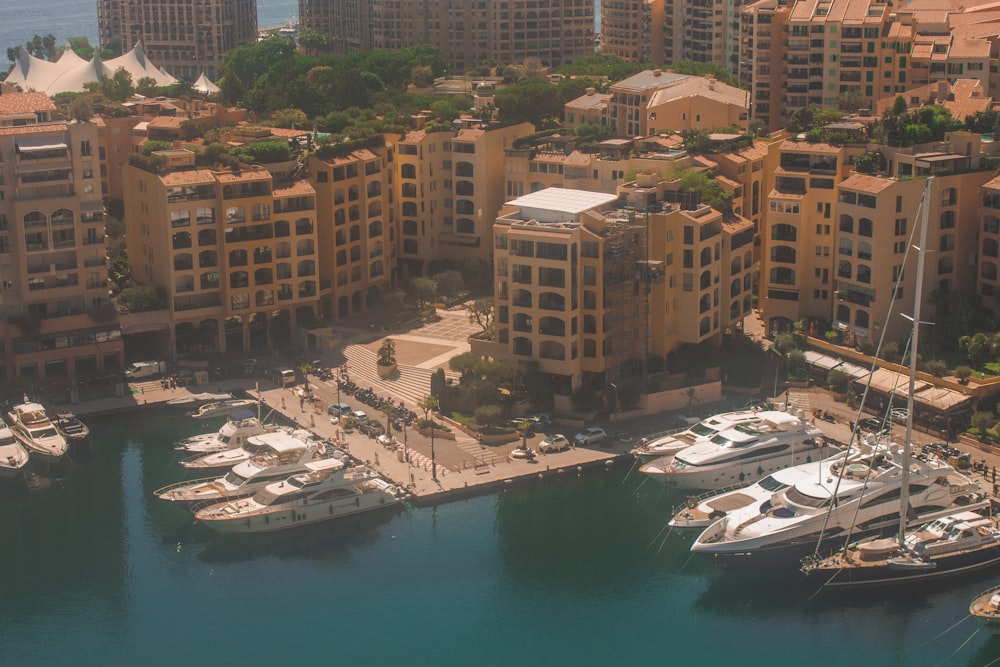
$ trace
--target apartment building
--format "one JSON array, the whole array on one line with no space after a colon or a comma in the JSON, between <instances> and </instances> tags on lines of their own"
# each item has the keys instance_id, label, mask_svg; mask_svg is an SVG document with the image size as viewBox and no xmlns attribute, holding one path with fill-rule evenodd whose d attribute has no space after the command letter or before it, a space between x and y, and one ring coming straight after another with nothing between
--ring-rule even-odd
<instances>
[{"instance_id":1,"label":"apartment building","mask_svg":"<svg viewBox=\"0 0 1000 667\"><path fill-rule=\"evenodd\" d=\"M632 137L690 129L713 129L733 125L746 128L749 115L749 98L746 91L721 83L712 78L684 75L658 70L648 70L611 85L609 91L611 96L607 106L608 119L605 124L612 128L619 137Z\"/></svg>"},{"instance_id":2,"label":"apartment building","mask_svg":"<svg viewBox=\"0 0 1000 667\"><path fill-rule=\"evenodd\" d=\"M460 262L475 260L489 263L492 250L492 225L504 201L504 154L517 137L534 133L534 126L528 123L506 126L492 126L477 120L466 120L457 129L430 127L413 130L402 136L388 138L395 151L393 179L394 199L400 212L400 257L418 276L429 261L444 260Z\"/></svg>"},{"instance_id":3,"label":"apartment building","mask_svg":"<svg viewBox=\"0 0 1000 667\"><path fill-rule=\"evenodd\" d=\"M742 1L728 2L721 0L614 0L601 3L601 51L634 62L648 62L658 67L684 61L714 64L732 72L736 71L740 25L739 12Z\"/></svg>"},{"instance_id":4,"label":"apartment building","mask_svg":"<svg viewBox=\"0 0 1000 667\"><path fill-rule=\"evenodd\" d=\"M772 333L788 331L796 320L824 322L852 337L878 339L884 329L890 340L903 340L911 328L897 313L911 310L915 271L902 269L908 248L918 240L913 231L919 220L926 177L934 176L930 198L926 203L928 219L928 247L933 250L925 269L924 284L928 311L933 313L932 291L974 292L985 283L978 280L977 265L989 263L990 255L982 253L988 234L977 234L989 216L987 186L995 170L986 166L986 156L996 151L976 134L958 132L949 134L944 142L890 151L885 176L852 173L835 183L836 198L829 218L820 218L819 205L825 214L829 194L809 191L789 192L784 182L795 177L788 173L776 176L775 190L770 194L767 221L769 248L761 273L761 303L765 322ZM811 185L816 166L824 167L822 151L809 152ZM783 150L783 164L804 162L801 151L786 158ZM842 164L847 155L840 151L837 161ZM831 235L824 233L829 219Z\"/></svg>"},{"instance_id":5,"label":"apartment building","mask_svg":"<svg viewBox=\"0 0 1000 667\"><path fill-rule=\"evenodd\" d=\"M536 0L492 0L476 3L455 3L442 0L421 0L415 3L398 0L300 0L300 27L331 35L333 52L340 55L365 50L395 50L425 44L441 47L451 72L463 73L489 60L505 64L518 64L535 57L547 66L557 66L593 54L595 50L595 8L593 0L553 0L543 3Z\"/></svg>"},{"instance_id":6,"label":"apartment building","mask_svg":"<svg viewBox=\"0 0 1000 667\"><path fill-rule=\"evenodd\" d=\"M687 211L658 199L669 186L650 175L627 185L617 195L550 188L509 200L494 225L496 322L496 338L492 341L474 341L472 350L509 360L534 362L555 381L557 406L580 387L596 391L613 401L615 385L640 381L643 364L649 354L667 358L683 344L717 339L751 310L752 222L723 215L704 205Z\"/></svg>"},{"instance_id":7,"label":"apartment building","mask_svg":"<svg viewBox=\"0 0 1000 667\"><path fill-rule=\"evenodd\" d=\"M771 131L782 127L790 114L809 106L843 106L873 109L881 99L941 81L954 82L962 78L980 78L988 96L996 86L996 58L992 56L1000 30L997 8L985 3L965 8L916 2L896 5L876 0L760 0L743 7L740 17L740 85L752 91L753 104L752 117L761 119Z\"/></svg>"},{"instance_id":8,"label":"apartment building","mask_svg":"<svg viewBox=\"0 0 1000 667\"><path fill-rule=\"evenodd\" d=\"M390 148L384 145L376 148L355 150L345 155L312 154L309 159L309 181L316 192L320 281L323 286L321 305L325 318L342 318L368 310L373 290L393 285L397 261L396 247L398 232L393 204L393 156Z\"/></svg>"},{"instance_id":9,"label":"apartment building","mask_svg":"<svg viewBox=\"0 0 1000 667\"><path fill-rule=\"evenodd\" d=\"M217 78L224 53L240 45L255 41L258 37L256 0L203 0L196 3L180 0L97 0L99 41L102 48L119 44L123 52L127 52L141 42L145 48L145 54L154 62L175 77L195 82L203 72L211 79Z\"/></svg>"},{"instance_id":10,"label":"apartment building","mask_svg":"<svg viewBox=\"0 0 1000 667\"><path fill-rule=\"evenodd\" d=\"M123 367L121 333L108 291L104 226L104 207L101 195L97 124L56 120L54 103L44 94L6 92L0 96L0 298L0 382L18 382L25 386L69 387L73 382L119 371Z\"/></svg>"},{"instance_id":11,"label":"apartment building","mask_svg":"<svg viewBox=\"0 0 1000 667\"><path fill-rule=\"evenodd\" d=\"M218 171L196 167L194 153L179 149L155 153L168 160L165 174L155 173L136 166L126 166L125 197L127 250L134 280L162 289L167 294L170 350L174 354L263 350L295 344L305 346L308 328L319 322L320 288L316 192L309 182L276 176L263 167ZM278 173L287 173L288 165L269 165Z\"/></svg>"},{"instance_id":12,"label":"apartment building","mask_svg":"<svg viewBox=\"0 0 1000 667\"><path fill-rule=\"evenodd\" d=\"M995 317L1000 311L1000 255L1000 176L986 182L981 189L981 206L978 212L979 229L977 255L978 261L975 293L981 298L983 307Z\"/></svg>"}]
</instances>

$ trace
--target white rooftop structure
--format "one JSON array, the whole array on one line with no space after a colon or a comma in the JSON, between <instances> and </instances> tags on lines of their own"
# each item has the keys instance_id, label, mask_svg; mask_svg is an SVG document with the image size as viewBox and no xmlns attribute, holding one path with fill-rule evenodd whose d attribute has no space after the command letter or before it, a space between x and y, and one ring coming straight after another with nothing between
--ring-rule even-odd
<instances>
[{"instance_id":1,"label":"white rooftop structure","mask_svg":"<svg viewBox=\"0 0 1000 667\"><path fill-rule=\"evenodd\" d=\"M220 88L206 76L207 75L203 72L192 86L192 89L205 94L214 94L220 92Z\"/></svg>"},{"instance_id":2,"label":"white rooftop structure","mask_svg":"<svg viewBox=\"0 0 1000 667\"><path fill-rule=\"evenodd\" d=\"M608 205L618 200L618 196L614 194L550 187L517 198L507 202L507 205L522 207L522 217L536 220L540 222L565 222L568 218L574 218L581 213Z\"/></svg>"},{"instance_id":3,"label":"white rooftop structure","mask_svg":"<svg viewBox=\"0 0 1000 667\"><path fill-rule=\"evenodd\" d=\"M6 83L19 86L22 90L42 92L50 96L65 92L84 92L84 84L99 82L102 77L112 78L119 68L123 68L131 75L133 84L144 78L152 78L158 87L177 83L177 79L157 67L146 58L142 45L138 43L132 50L119 57L103 62L96 51L92 60L88 62L82 59L67 45L58 61L52 62L37 58L20 49L18 58L7 77Z\"/></svg>"}]
</instances>

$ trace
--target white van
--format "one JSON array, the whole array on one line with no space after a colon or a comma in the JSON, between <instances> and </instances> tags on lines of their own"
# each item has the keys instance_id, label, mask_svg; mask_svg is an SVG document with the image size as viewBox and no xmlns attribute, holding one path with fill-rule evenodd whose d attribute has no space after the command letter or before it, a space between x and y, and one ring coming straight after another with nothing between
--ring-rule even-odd
<instances>
[{"instance_id":1,"label":"white van","mask_svg":"<svg viewBox=\"0 0 1000 667\"><path fill-rule=\"evenodd\" d=\"M296 381L296 374L294 370L290 369L279 369L278 372L280 379L281 386L284 387L294 385Z\"/></svg>"},{"instance_id":2,"label":"white van","mask_svg":"<svg viewBox=\"0 0 1000 667\"><path fill-rule=\"evenodd\" d=\"M127 380L135 380L150 377L161 374L166 373L168 364L164 361L141 361L132 363L125 371L125 376Z\"/></svg>"}]
</instances>

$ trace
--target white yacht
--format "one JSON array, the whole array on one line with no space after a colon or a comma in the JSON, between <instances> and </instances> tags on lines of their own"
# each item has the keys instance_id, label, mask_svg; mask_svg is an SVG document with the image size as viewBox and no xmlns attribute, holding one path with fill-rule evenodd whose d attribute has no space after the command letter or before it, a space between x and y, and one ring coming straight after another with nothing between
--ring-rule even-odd
<instances>
[{"instance_id":1,"label":"white yacht","mask_svg":"<svg viewBox=\"0 0 1000 667\"><path fill-rule=\"evenodd\" d=\"M68 442L58 431L48 416L43 406L29 400L26 395L22 404L17 405L10 411L9 416L11 421L10 428L16 438L28 449L30 454L35 456L44 461L57 461L66 455L68 451Z\"/></svg>"},{"instance_id":2,"label":"white yacht","mask_svg":"<svg viewBox=\"0 0 1000 667\"><path fill-rule=\"evenodd\" d=\"M219 416L228 415L235 411L247 409L257 404L257 400L253 399L229 399L231 400L216 401L204 404L191 414L196 419L202 419Z\"/></svg>"},{"instance_id":3,"label":"white yacht","mask_svg":"<svg viewBox=\"0 0 1000 667\"><path fill-rule=\"evenodd\" d=\"M738 569L758 569L798 565L802 558L821 548L829 552L849 538L858 539L890 529L899 523L903 449L894 443L888 445L867 443L860 448L817 462L791 467L744 489L729 493L747 495L751 502L728 512L708 526L693 543L691 550L722 567ZM983 493L976 483L942 460L933 459L909 461L909 485L911 523L925 522L978 501ZM785 487L770 492L760 486L781 478Z\"/></svg>"},{"instance_id":4,"label":"white yacht","mask_svg":"<svg viewBox=\"0 0 1000 667\"><path fill-rule=\"evenodd\" d=\"M0 418L0 478L13 478L22 473L29 460L29 455L27 450L18 440L4 421Z\"/></svg>"},{"instance_id":5,"label":"white yacht","mask_svg":"<svg viewBox=\"0 0 1000 667\"><path fill-rule=\"evenodd\" d=\"M308 471L271 484L250 497L210 505L196 509L195 518L216 531L223 533L253 533L270 532L338 518L395 504L401 501L403 493L370 469L363 467L345 469L329 459L307 464Z\"/></svg>"},{"instance_id":6,"label":"white yacht","mask_svg":"<svg viewBox=\"0 0 1000 667\"><path fill-rule=\"evenodd\" d=\"M631 453L642 461L649 461L667 455L672 455L692 445L708 440L720 432L757 419L760 413L755 410L742 410L716 414L689 426L675 431L669 431L644 442L638 447L633 449Z\"/></svg>"},{"instance_id":7,"label":"white yacht","mask_svg":"<svg viewBox=\"0 0 1000 667\"><path fill-rule=\"evenodd\" d=\"M309 465L318 460L332 459L339 462L339 468L346 467L349 457L342 451L324 443L319 443L314 447L307 448L297 457L291 457L257 456L236 465L222 477L184 481L156 490L155 495L161 499L181 503L199 503L207 501L218 501L243 497L253 494L272 483L285 480L291 475L310 471ZM331 463L331 469L338 469L337 463Z\"/></svg>"},{"instance_id":8,"label":"white yacht","mask_svg":"<svg viewBox=\"0 0 1000 667\"><path fill-rule=\"evenodd\" d=\"M971 601L969 608L969 612L972 617L977 618L980 622L991 634L996 635L1000 634L1000 586L994 586L979 594Z\"/></svg>"},{"instance_id":9,"label":"white yacht","mask_svg":"<svg viewBox=\"0 0 1000 667\"><path fill-rule=\"evenodd\" d=\"M709 438L683 449L672 455L666 455L643 464L638 470L665 484L681 489L716 489L733 485L754 482L779 469L824 458L833 452L823 432L798 415L780 411L764 411L758 413L755 419L738 423L717 432Z\"/></svg>"},{"instance_id":10,"label":"white yacht","mask_svg":"<svg viewBox=\"0 0 1000 667\"><path fill-rule=\"evenodd\" d=\"M246 439L242 446L217 452L194 456L181 462L182 466L189 469L204 470L223 468L230 468L244 461L252 459L289 461L297 458L309 447L316 448L319 441L314 441L308 431L295 431L291 433L283 431L276 431L252 436Z\"/></svg>"},{"instance_id":11,"label":"white yacht","mask_svg":"<svg viewBox=\"0 0 1000 667\"><path fill-rule=\"evenodd\" d=\"M265 424L249 410L234 412L227 421L219 430L190 437L175 443L176 450L189 452L193 454L201 454L217 452L242 447L248 438L259 434L278 431L281 427L271 424Z\"/></svg>"}]
</instances>

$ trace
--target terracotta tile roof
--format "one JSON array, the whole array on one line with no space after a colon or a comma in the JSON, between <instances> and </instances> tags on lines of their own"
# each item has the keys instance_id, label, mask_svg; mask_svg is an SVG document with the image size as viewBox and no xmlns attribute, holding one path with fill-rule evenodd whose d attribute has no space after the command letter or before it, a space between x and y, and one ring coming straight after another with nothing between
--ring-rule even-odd
<instances>
[{"instance_id":1,"label":"terracotta tile roof","mask_svg":"<svg viewBox=\"0 0 1000 667\"><path fill-rule=\"evenodd\" d=\"M893 180L855 173L840 183L841 188L861 191L871 193L877 193L893 185L896 182Z\"/></svg>"},{"instance_id":2,"label":"terracotta tile roof","mask_svg":"<svg viewBox=\"0 0 1000 667\"><path fill-rule=\"evenodd\" d=\"M195 184L213 184L216 180L215 175L212 171L205 169L197 169L186 171L175 171L160 177L161 182L166 186L186 185Z\"/></svg>"},{"instance_id":3,"label":"terracotta tile roof","mask_svg":"<svg viewBox=\"0 0 1000 667\"><path fill-rule=\"evenodd\" d=\"M315 190L309 181L305 180L299 180L291 185L283 187L275 187L272 193L275 198L293 196L298 196L310 194L315 194Z\"/></svg>"},{"instance_id":4,"label":"terracotta tile roof","mask_svg":"<svg viewBox=\"0 0 1000 667\"><path fill-rule=\"evenodd\" d=\"M9 93L0 95L0 115L9 115L33 113L37 111L50 110L55 110L56 106L53 102L46 94L38 92L24 92L22 93Z\"/></svg>"},{"instance_id":5,"label":"terracotta tile roof","mask_svg":"<svg viewBox=\"0 0 1000 667\"><path fill-rule=\"evenodd\" d=\"M47 123L43 124L0 128L0 136L14 136L22 134L36 134L50 132L64 131L68 130L68 125L64 123Z\"/></svg>"},{"instance_id":6,"label":"terracotta tile roof","mask_svg":"<svg viewBox=\"0 0 1000 667\"><path fill-rule=\"evenodd\" d=\"M786 139L781 143L780 150L785 151L790 151L806 153L831 153L836 154L842 150L838 147L822 143L810 143L803 141L795 141L790 139Z\"/></svg>"},{"instance_id":7,"label":"terracotta tile roof","mask_svg":"<svg viewBox=\"0 0 1000 667\"><path fill-rule=\"evenodd\" d=\"M992 98L985 95L980 80L960 79L952 87L952 97L942 104L951 113L952 117L961 121L969 115L988 110L992 103Z\"/></svg>"},{"instance_id":8,"label":"terracotta tile roof","mask_svg":"<svg viewBox=\"0 0 1000 667\"><path fill-rule=\"evenodd\" d=\"M311 130L300 129L278 128L269 128L272 136L280 137L295 138L311 135Z\"/></svg>"},{"instance_id":9,"label":"terracotta tile roof","mask_svg":"<svg viewBox=\"0 0 1000 667\"><path fill-rule=\"evenodd\" d=\"M992 179L986 183L982 186L983 188L996 189L1000 189L1000 175Z\"/></svg>"},{"instance_id":10,"label":"terracotta tile roof","mask_svg":"<svg viewBox=\"0 0 1000 667\"><path fill-rule=\"evenodd\" d=\"M218 181L223 184L236 183L250 181L257 181L270 180L272 175L265 169L258 169L248 170L244 169L236 173L230 172L220 173L216 175Z\"/></svg>"}]
</instances>

